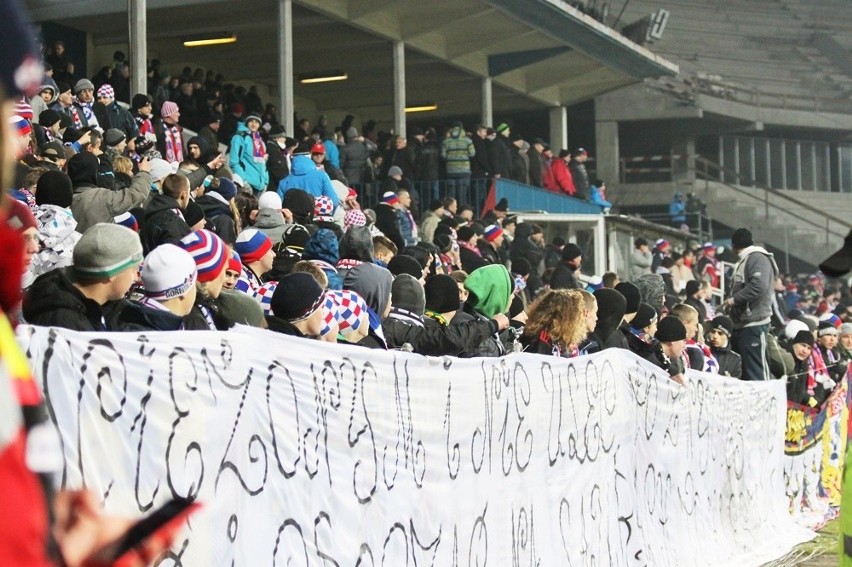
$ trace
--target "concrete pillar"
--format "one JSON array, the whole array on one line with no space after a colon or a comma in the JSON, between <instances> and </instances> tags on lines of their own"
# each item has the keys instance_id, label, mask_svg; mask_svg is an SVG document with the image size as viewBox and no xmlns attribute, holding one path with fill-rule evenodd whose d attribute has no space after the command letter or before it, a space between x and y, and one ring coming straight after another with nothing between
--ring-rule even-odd
<instances>
[{"instance_id":1,"label":"concrete pillar","mask_svg":"<svg viewBox=\"0 0 852 567\"><path fill-rule=\"evenodd\" d=\"M618 123L614 121L597 121L595 125L596 141L596 146L594 154L596 162L596 175L601 179L607 182L607 187L614 187L620 183L620 161L619 142Z\"/></svg>"},{"instance_id":2,"label":"concrete pillar","mask_svg":"<svg viewBox=\"0 0 852 567\"><path fill-rule=\"evenodd\" d=\"M278 27L279 31L277 48L278 54L278 104L279 120L284 127L287 136L293 136L295 128L294 113L294 99L293 51L292 10L292 0L278 0Z\"/></svg>"},{"instance_id":3,"label":"concrete pillar","mask_svg":"<svg viewBox=\"0 0 852 567\"><path fill-rule=\"evenodd\" d=\"M405 76L405 44L401 41L394 41L393 46L393 89L394 95L393 106L394 128L396 135L406 137L406 118L405 113L406 99Z\"/></svg>"},{"instance_id":4,"label":"concrete pillar","mask_svg":"<svg viewBox=\"0 0 852 567\"><path fill-rule=\"evenodd\" d=\"M567 109L563 106L549 108L549 118L550 140L554 155L558 155L559 149L568 149L567 114Z\"/></svg>"},{"instance_id":5,"label":"concrete pillar","mask_svg":"<svg viewBox=\"0 0 852 567\"><path fill-rule=\"evenodd\" d=\"M695 162L695 157L696 153L694 137L674 137L672 145L672 181L685 184L694 185L696 179Z\"/></svg>"},{"instance_id":6,"label":"concrete pillar","mask_svg":"<svg viewBox=\"0 0 852 567\"><path fill-rule=\"evenodd\" d=\"M147 31L146 8L147 0L128 0L129 52L131 98L138 93L147 93Z\"/></svg>"},{"instance_id":7,"label":"concrete pillar","mask_svg":"<svg viewBox=\"0 0 852 567\"><path fill-rule=\"evenodd\" d=\"M482 80L482 114L481 118L482 124L493 127L493 108L492 85L492 77L484 77Z\"/></svg>"}]
</instances>

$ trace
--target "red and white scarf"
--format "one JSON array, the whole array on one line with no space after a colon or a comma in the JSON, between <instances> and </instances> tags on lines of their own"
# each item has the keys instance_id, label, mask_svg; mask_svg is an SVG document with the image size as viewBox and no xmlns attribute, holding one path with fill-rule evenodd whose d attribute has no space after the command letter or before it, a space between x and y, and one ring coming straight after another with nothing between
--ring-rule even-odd
<instances>
[{"instance_id":1,"label":"red and white scarf","mask_svg":"<svg viewBox=\"0 0 852 567\"><path fill-rule=\"evenodd\" d=\"M176 125L172 126L164 125L165 133L165 146L166 154L164 157L165 160L171 163L183 161L183 151L181 131L180 127Z\"/></svg>"}]
</instances>

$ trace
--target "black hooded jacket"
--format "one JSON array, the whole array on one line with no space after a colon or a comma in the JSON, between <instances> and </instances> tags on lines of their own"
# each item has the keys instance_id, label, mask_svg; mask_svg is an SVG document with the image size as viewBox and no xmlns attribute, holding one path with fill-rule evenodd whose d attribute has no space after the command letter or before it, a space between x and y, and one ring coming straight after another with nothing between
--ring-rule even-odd
<instances>
[{"instance_id":1,"label":"black hooded jacket","mask_svg":"<svg viewBox=\"0 0 852 567\"><path fill-rule=\"evenodd\" d=\"M598 350L602 350L613 347L607 345L613 335L620 334L619 327L623 319L626 306L626 300L623 295L614 289L604 288L598 290L594 293L597 303L598 310L597 313L598 318L595 329L589 336L589 341L598 344ZM594 349L588 352L596 352Z\"/></svg>"},{"instance_id":2,"label":"black hooded jacket","mask_svg":"<svg viewBox=\"0 0 852 567\"><path fill-rule=\"evenodd\" d=\"M121 312L130 303L123 299L101 305L83 295L74 285L64 269L56 269L39 276L29 289L23 303L23 316L27 323L39 326L53 326L78 331L134 331L143 329L122 324L119 319Z\"/></svg>"},{"instance_id":3,"label":"black hooded jacket","mask_svg":"<svg viewBox=\"0 0 852 567\"><path fill-rule=\"evenodd\" d=\"M159 245L167 243L175 243L190 233L191 229L184 220L179 203L174 198L158 193L154 193L145 207L143 216L140 220L140 237L143 246L143 250L146 255Z\"/></svg>"}]
</instances>

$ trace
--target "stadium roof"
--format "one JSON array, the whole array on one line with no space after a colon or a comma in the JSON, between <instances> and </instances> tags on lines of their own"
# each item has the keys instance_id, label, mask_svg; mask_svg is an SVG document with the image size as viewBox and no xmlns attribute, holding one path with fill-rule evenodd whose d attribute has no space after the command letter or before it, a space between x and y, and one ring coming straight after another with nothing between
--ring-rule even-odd
<instances>
[{"instance_id":1,"label":"stadium roof","mask_svg":"<svg viewBox=\"0 0 852 567\"><path fill-rule=\"evenodd\" d=\"M401 40L406 43L406 88L408 104L438 103L440 115L479 114L482 102L481 78L492 76L494 112L573 104L650 77L675 75L679 68L559 0L293 0L293 63L295 76L344 69L349 80L318 85L295 85L295 96L313 100L319 109L344 107L378 114L393 107L392 41ZM228 81L248 81L277 87L277 0L147 0L148 58L159 58L166 69L174 71L188 65L222 72ZM28 0L24 1L36 21L50 21L91 33L93 46L117 50L128 42L127 2L118 0ZM237 33L236 44L201 48L183 48L184 37L224 31Z\"/></svg>"}]
</instances>

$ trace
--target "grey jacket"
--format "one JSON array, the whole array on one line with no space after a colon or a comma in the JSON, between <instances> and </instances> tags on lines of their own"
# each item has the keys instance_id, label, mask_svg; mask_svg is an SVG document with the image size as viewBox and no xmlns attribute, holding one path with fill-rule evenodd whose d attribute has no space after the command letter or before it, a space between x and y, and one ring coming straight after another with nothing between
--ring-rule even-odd
<instances>
[{"instance_id":1,"label":"grey jacket","mask_svg":"<svg viewBox=\"0 0 852 567\"><path fill-rule=\"evenodd\" d=\"M115 191L101 187L83 184L74 188L71 210L74 217L77 221L77 231L83 233L92 225L103 222L112 223L114 217L144 204L151 190L151 177L149 173L140 171L133 178L131 185L125 189Z\"/></svg>"},{"instance_id":2,"label":"grey jacket","mask_svg":"<svg viewBox=\"0 0 852 567\"><path fill-rule=\"evenodd\" d=\"M650 251L643 253L638 248L634 248L630 257L630 262L631 278L634 278L640 275L651 273L652 255Z\"/></svg>"},{"instance_id":3,"label":"grey jacket","mask_svg":"<svg viewBox=\"0 0 852 567\"><path fill-rule=\"evenodd\" d=\"M751 325L766 324L770 322L774 292L774 281L779 272L773 255L760 246L750 246L740 252L740 259L734 270L733 280L730 295L734 303L730 313L735 328L739 329Z\"/></svg>"}]
</instances>

